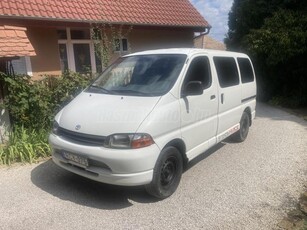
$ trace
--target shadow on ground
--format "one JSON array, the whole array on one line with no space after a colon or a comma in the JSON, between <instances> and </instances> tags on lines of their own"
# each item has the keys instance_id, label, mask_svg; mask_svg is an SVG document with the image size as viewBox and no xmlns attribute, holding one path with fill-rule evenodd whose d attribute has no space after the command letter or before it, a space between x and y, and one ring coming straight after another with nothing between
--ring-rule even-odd
<instances>
[{"instance_id":1,"label":"shadow on ground","mask_svg":"<svg viewBox=\"0 0 307 230\"><path fill-rule=\"evenodd\" d=\"M307 123L304 119L297 116L279 108L272 106L259 102L257 102L256 111L256 119L257 117L262 118L269 118L273 120L281 120L279 121L285 120L295 122L307 128Z\"/></svg>"},{"instance_id":2,"label":"shadow on ground","mask_svg":"<svg viewBox=\"0 0 307 230\"><path fill-rule=\"evenodd\" d=\"M189 170L190 169L200 162L201 161L205 159L220 149L228 143L227 141L228 137L225 141L219 143L208 150L200 155L189 162L187 166L185 171Z\"/></svg>"},{"instance_id":3,"label":"shadow on ground","mask_svg":"<svg viewBox=\"0 0 307 230\"><path fill-rule=\"evenodd\" d=\"M59 167L52 162L52 160L49 160L41 164L32 170L31 175L31 180L33 184L50 194L62 200L70 201L85 206L101 209L106 209L110 210L127 208L132 205L131 200L141 203L150 203L157 202L158 200L148 195L143 187L125 187L108 185L90 180L69 172Z\"/></svg>"},{"instance_id":4,"label":"shadow on ground","mask_svg":"<svg viewBox=\"0 0 307 230\"><path fill-rule=\"evenodd\" d=\"M159 201L159 200L147 194L143 186L135 187L126 187L109 185L93 181L82 177L67 171L59 167L52 162L52 160L47 160L49 161L40 164L31 171L31 180L34 185L46 192L62 200L69 201L84 206L100 209L114 210L127 208L133 205L132 201L140 203L154 203ZM199 156L190 162L187 166L187 171L199 162L205 159L226 144L220 143Z\"/></svg>"}]
</instances>

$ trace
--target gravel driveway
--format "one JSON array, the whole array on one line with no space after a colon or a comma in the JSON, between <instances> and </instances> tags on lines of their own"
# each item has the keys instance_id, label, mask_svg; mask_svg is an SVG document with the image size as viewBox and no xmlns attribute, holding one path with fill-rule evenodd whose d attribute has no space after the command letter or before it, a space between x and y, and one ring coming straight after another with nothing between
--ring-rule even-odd
<instances>
[{"instance_id":1,"label":"gravel driveway","mask_svg":"<svg viewBox=\"0 0 307 230\"><path fill-rule=\"evenodd\" d=\"M285 215L285 211L293 206L307 181L307 122L287 113L263 104L257 104L257 117L245 142L238 144L227 141L220 144L189 164L189 168L184 174L180 185L176 193L171 197L162 201L158 201L148 196L142 187L132 188L118 187L100 184L80 177L65 171L54 165L51 160L38 164L0 168L0 229L142 229L276 229L277 222Z\"/></svg>"}]
</instances>

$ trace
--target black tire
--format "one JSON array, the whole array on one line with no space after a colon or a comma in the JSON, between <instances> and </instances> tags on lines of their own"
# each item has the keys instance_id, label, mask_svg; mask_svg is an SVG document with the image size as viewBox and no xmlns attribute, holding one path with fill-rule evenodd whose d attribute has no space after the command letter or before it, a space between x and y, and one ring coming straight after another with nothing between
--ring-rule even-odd
<instances>
[{"instance_id":1,"label":"black tire","mask_svg":"<svg viewBox=\"0 0 307 230\"><path fill-rule=\"evenodd\" d=\"M163 149L156 163L154 170L153 179L151 183L145 186L147 192L151 195L156 197L160 199L164 199L172 195L176 190L180 182L182 174L183 168L183 160L181 155L177 148L170 146Z\"/></svg>"},{"instance_id":2,"label":"black tire","mask_svg":"<svg viewBox=\"0 0 307 230\"><path fill-rule=\"evenodd\" d=\"M237 142L243 142L246 138L248 134L250 125L250 121L249 116L247 112L243 112L243 114L240 121L240 130L238 131L233 135L232 139Z\"/></svg>"}]
</instances>

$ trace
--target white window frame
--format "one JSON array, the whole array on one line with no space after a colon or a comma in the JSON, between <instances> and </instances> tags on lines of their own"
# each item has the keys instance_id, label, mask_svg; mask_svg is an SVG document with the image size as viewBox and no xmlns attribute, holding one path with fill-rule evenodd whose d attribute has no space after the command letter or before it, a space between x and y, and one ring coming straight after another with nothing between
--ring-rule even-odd
<instances>
[{"instance_id":1,"label":"white window frame","mask_svg":"<svg viewBox=\"0 0 307 230\"><path fill-rule=\"evenodd\" d=\"M29 76L33 76L32 66L30 57L29 56L25 56L26 69L28 77Z\"/></svg>"},{"instance_id":2,"label":"white window frame","mask_svg":"<svg viewBox=\"0 0 307 230\"><path fill-rule=\"evenodd\" d=\"M58 40L58 44L64 44L66 45L68 64L68 69L74 72L76 72L75 60L74 55L74 50L73 45L76 44L88 44L90 49L90 53L91 67L92 73L94 74L97 72L96 67L95 55L94 42L92 39L85 39L79 40L75 39L71 39L71 30L68 26L68 28L66 28L67 39L62 39Z\"/></svg>"},{"instance_id":3,"label":"white window frame","mask_svg":"<svg viewBox=\"0 0 307 230\"><path fill-rule=\"evenodd\" d=\"M120 47L120 49L118 52L115 48L115 40L117 39L114 39L113 44L114 44L113 51L115 53L128 53L129 51L129 45L128 38L124 37L120 38L116 38L120 40L120 45L119 43ZM124 39L127 40L127 50L123 50L123 41Z\"/></svg>"}]
</instances>

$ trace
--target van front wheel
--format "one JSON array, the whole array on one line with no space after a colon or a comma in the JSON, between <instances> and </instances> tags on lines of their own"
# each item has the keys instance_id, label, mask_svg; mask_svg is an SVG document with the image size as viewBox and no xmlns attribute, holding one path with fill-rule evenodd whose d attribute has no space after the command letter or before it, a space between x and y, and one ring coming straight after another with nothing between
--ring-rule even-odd
<instances>
[{"instance_id":1,"label":"van front wheel","mask_svg":"<svg viewBox=\"0 0 307 230\"><path fill-rule=\"evenodd\" d=\"M249 116L247 113L248 112L243 112L243 114L241 118L240 125L240 130L236 132L233 136L233 140L237 142L243 142L246 138L248 134L250 125L250 121Z\"/></svg>"},{"instance_id":2,"label":"van front wheel","mask_svg":"<svg viewBox=\"0 0 307 230\"><path fill-rule=\"evenodd\" d=\"M177 148L170 146L163 149L156 163L154 170L153 179L151 183L145 186L146 189L149 194L154 196L160 199L164 199L172 195L176 190L180 182L183 168L183 162L182 157L180 153Z\"/></svg>"}]
</instances>

